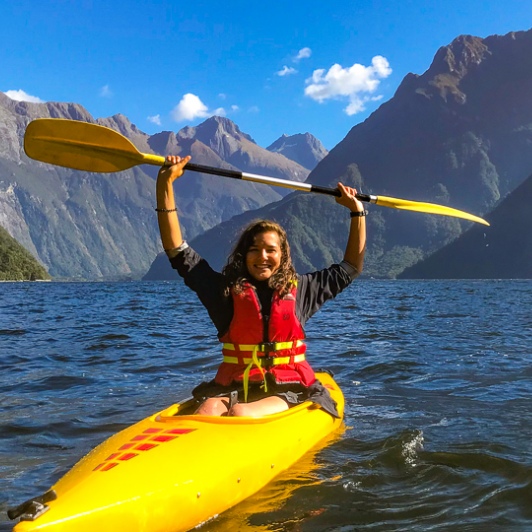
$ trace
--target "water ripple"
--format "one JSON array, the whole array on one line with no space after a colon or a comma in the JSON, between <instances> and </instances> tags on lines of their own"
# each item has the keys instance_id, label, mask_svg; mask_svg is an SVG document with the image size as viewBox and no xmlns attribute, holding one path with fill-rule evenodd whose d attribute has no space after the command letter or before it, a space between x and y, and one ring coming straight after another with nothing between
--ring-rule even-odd
<instances>
[{"instance_id":1,"label":"water ripple","mask_svg":"<svg viewBox=\"0 0 532 532\"><path fill-rule=\"evenodd\" d=\"M276 530L290 532L305 530L316 532L468 530L526 530L532 520L532 426L530 422L532 319L532 281L358 281L320 312L307 325L308 356L312 366L332 369L346 396L346 432L329 446L255 496L209 524L209 532ZM188 395L194 385L215 375L220 347L207 314L181 282L165 283L1 283L0 300L0 530L8 530L4 510L45 490L89 450L111 434Z\"/></svg>"}]
</instances>

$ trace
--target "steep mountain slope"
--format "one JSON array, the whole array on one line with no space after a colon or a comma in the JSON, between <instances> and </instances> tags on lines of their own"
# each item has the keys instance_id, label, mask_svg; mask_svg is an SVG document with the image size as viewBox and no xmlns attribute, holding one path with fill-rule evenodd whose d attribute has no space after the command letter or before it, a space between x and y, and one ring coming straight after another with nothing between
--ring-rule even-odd
<instances>
[{"instance_id":1,"label":"steep mountain slope","mask_svg":"<svg viewBox=\"0 0 532 532\"><path fill-rule=\"evenodd\" d=\"M229 120L212 118L203 125L179 133L165 132L149 137L121 115L96 120L82 107L76 104L58 103L37 104L13 101L0 92L0 131L3 141L0 145L0 224L46 266L54 277L95 279L137 277L145 273L160 248L155 212L154 183L157 168L144 166L116 174L97 174L74 171L40 163L27 158L23 151L23 137L27 123L36 118L65 118L97 123L115 129L132 140L139 150L150 153L191 153L196 163L248 171L252 170L289 179L304 179L309 172L296 163L259 147ZM276 201L282 197L279 190L259 184L236 182L226 179L189 172L176 186L177 198L187 237L192 238L203 231L237 214ZM216 147L218 141L232 145L231 160L244 166L239 168L225 161L211 146ZM201 140L195 138L195 129L200 134Z\"/></svg>"},{"instance_id":2,"label":"steep mountain slope","mask_svg":"<svg viewBox=\"0 0 532 532\"><path fill-rule=\"evenodd\" d=\"M318 167L312 176L313 181L331 183L327 176L341 175L341 169L356 163L361 175L361 184L365 192L443 203L481 215L490 211L498 201L521 183L532 171L532 101L529 96L532 88L532 31L482 38L460 36L450 46L439 49L429 70L421 76L407 75L393 99L386 103L362 124L356 126ZM468 225L452 219L379 210L377 224L372 210L371 231L373 238L368 264L368 274L383 275L382 264L388 269L401 255L405 258L391 268L397 273L409 264L409 253L429 253L450 242Z\"/></svg>"},{"instance_id":3,"label":"steep mountain slope","mask_svg":"<svg viewBox=\"0 0 532 532\"><path fill-rule=\"evenodd\" d=\"M520 185L532 169L532 30L485 38L462 36L437 52L429 69L422 76L408 74L391 100L385 103L364 122L354 127L309 176L308 181L322 186L335 186L338 181L353 185L367 193L440 203L481 215L490 211L500 199ZM365 274L378 277L393 277L425 256L452 241L471 224L450 218L371 207L368 222L369 245ZM334 205L333 199L294 193L274 206L268 206L253 213L254 217L267 216L286 223L291 229L291 239L296 265L300 271L325 266L331 257L337 260L341 258L347 232L347 213ZM192 243L216 265L221 265L236 228L249 217L242 216L197 237Z\"/></svg>"},{"instance_id":4,"label":"steep mountain slope","mask_svg":"<svg viewBox=\"0 0 532 532\"><path fill-rule=\"evenodd\" d=\"M409 279L415 278L430 279L438 278L448 279L532 279L532 239L530 233L532 226L532 210L530 206L532 199L532 175L527 180L499 204L495 210L487 216L492 227L474 226L453 242L437 251L425 260L407 269L399 277Z\"/></svg>"},{"instance_id":5,"label":"steep mountain slope","mask_svg":"<svg viewBox=\"0 0 532 532\"><path fill-rule=\"evenodd\" d=\"M43 263L53 277L92 278L139 275L157 250L155 223L146 224L145 220L153 216L153 179L137 169L115 175L102 175L71 171L30 160L23 152L23 137L27 123L38 117L64 118L96 122L84 108L76 104L56 103L38 104L13 101L0 92L0 134L7 139L0 154L0 224L19 242ZM126 122L117 117L116 122Z\"/></svg>"}]
</instances>

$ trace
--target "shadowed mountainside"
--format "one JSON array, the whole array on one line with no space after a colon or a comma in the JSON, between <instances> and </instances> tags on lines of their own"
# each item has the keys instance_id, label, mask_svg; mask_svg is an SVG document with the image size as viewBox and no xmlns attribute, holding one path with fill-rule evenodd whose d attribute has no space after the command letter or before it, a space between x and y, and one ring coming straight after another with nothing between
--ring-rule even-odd
<instances>
[{"instance_id":1,"label":"shadowed mountainside","mask_svg":"<svg viewBox=\"0 0 532 532\"><path fill-rule=\"evenodd\" d=\"M392 99L384 104L362 123L355 126L342 141L318 165L307 179L314 184L334 187L339 180L366 193L444 204L482 216L492 210L500 200L521 184L532 170L532 30L484 38L462 36L438 50L429 69L423 75L407 74ZM377 277L395 277L408 267L456 239L471 224L452 218L406 212L371 206L368 221L368 249L365 274ZM347 233L348 215L332 199L295 193L274 205L269 205L253 213L252 217L270 217L285 224L289 230L296 265L299 271L322 267L342 257ZM242 215L198 236L192 243L217 268L223 263L232 238L250 215ZM160 271L169 270L159 258Z\"/></svg>"},{"instance_id":2,"label":"shadowed mountainside","mask_svg":"<svg viewBox=\"0 0 532 532\"><path fill-rule=\"evenodd\" d=\"M532 279L532 239L530 233L532 226L532 210L529 205L532 200L532 175L501 203L488 216L491 227L474 226L453 242L437 251L425 260L405 270L399 277L406 279Z\"/></svg>"}]
</instances>

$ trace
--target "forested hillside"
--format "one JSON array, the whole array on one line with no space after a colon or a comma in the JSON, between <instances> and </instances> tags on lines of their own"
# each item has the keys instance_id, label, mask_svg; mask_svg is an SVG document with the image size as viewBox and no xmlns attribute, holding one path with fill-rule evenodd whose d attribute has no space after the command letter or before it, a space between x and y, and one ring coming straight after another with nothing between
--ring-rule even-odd
<instances>
[{"instance_id":1,"label":"forested hillside","mask_svg":"<svg viewBox=\"0 0 532 532\"><path fill-rule=\"evenodd\" d=\"M0 281L22 281L27 280L31 281L40 280L48 280L50 277L43 266L23 247L14 239L10 236L4 228L0 227Z\"/></svg>"}]
</instances>

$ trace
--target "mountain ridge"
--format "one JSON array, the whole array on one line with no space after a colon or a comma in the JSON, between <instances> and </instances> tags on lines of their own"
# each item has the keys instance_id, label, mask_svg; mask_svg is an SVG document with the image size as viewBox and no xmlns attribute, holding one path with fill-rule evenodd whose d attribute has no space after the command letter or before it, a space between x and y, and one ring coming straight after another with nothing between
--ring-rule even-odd
<instances>
[{"instance_id":1,"label":"mountain ridge","mask_svg":"<svg viewBox=\"0 0 532 532\"><path fill-rule=\"evenodd\" d=\"M288 135L284 134L266 148L269 151L281 154L297 162L306 169L311 170L323 159L327 156L328 152L320 141L310 133L307 132L303 134Z\"/></svg>"},{"instance_id":2,"label":"mountain ridge","mask_svg":"<svg viewBox=\"0 0 532 532\"><path fill-rule=\"evenodd\" d=\"M130 139L141 152L171 154L190 153L197 163L245 171L258 165L266 173L287 179L304 179L309 171L280 154L273 154L255 145L253 153L244 161L246 152L239 143L239 138L249 143L249 136L241 132L235 140L236 152L240 153L243 169L221 159L211 147L190 135L168 132L151 136L141 131L123 115L95 119L79 104L49 102L40 104L13 101L0 92L0 132L5 140L0 147L0 224L19 242L44 264L55 278L82 279L121 279L138 278L144 274L160 249L160 244L155 214L154 181L158 168L147 166L137 167L115 174L94 174L57 167L29 159L23 152L23 136L29 121L38 118L57 118L76 119L112 128ZM284 192L265 185L232 181L214 176L190 173L176 184L177 200L187 237L191 238L210 227L239 213L279 200ZM228 120L213 120L205 122L224 127L223 135L241 130Z\"/></svg>"}]
</instances>

